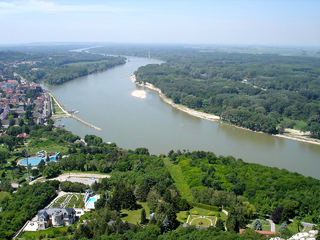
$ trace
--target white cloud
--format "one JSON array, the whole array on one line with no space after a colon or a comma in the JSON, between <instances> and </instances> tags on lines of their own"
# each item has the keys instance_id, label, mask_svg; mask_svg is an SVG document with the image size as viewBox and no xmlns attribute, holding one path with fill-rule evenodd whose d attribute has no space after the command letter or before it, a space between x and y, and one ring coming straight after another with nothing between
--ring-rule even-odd
<instances>
[{"instance_id":1,"label":"white cloud","mask_svg":"<svg viewBox=\"0 0 320 240\"><path fill-rule=\"evenodd\" d=\"M103 5L61 5L50 2L38 0L19 0L21 1L4 2L0 2L0 14L5 14L28 13L32 13L36 12L41 13L69 12L121 12L132 11L135 9L118 8L114 7L110 7Z\"/></svg>"}]
</instances>

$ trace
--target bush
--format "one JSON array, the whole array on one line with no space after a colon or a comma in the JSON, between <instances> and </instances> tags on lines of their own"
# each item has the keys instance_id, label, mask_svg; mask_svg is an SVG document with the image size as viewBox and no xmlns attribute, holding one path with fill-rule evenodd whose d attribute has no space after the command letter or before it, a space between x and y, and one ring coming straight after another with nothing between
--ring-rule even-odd
<instances>
[{"instance_id":1,"label":"bush","mask_svg":"<svg viewBox=\"0 0 320 240\"><path fill-rule=\"evenodd\" d=\"M194 215L198 215L200 213L196 211L191 211L191 214Z\"/></svg>"},{"instance_id":2,"label":"bush","mask_svg":"<svg viewBox=\"0 0 320 240\"><path fill-rule=\"evenodd\" d=\"M198 207L204 209L213 211L217 212L221 211L221 208L216 206L206 205L208 204L197 203L192 201L188 201L189 204L195 207Z\"/></svg>"},{"instance_id":3,"label":"bush","mask_svg":"<svg viewBox=\"0 0 320 240\"><path fill-rule=\"evenodd\" d=\"M280 232L284 230L287 230L288 228L288 226L286 222L283 222L279 228L278 227L278 232Z\"/></svg>"},{"instance_id":4,"label":"bush","mask_svg":"<svg viewBox=\"0 0 320 240\"><path fill-rule=\"evenodd\" d=\"M211 216L215 216L215 212L210 212L206 215Z\"/></svg>"}]
</instances>

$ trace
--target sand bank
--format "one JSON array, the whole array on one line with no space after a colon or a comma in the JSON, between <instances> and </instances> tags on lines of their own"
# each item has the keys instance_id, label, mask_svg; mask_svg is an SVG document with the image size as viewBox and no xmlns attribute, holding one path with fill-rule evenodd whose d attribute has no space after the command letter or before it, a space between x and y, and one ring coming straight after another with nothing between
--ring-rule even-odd
<instances>
[{"instance_id":1,"label":"sand bank","mask_svg":"<svg viewBox=\"0 0 320 240\"><path fill-rule=\"evenodd\" d=\"M204 119L212 121L217 121L221 118L218 116L201 112L182 106L176 104L171 100L165 97L161 91L161 90L155 87L151 84L150 83L142 84L137 83L135 75L131 75L130 77L131 81L135 83L140 86L149 88L150 89L157 91L159 94L159 95L164 102L174 107L191 115L194 116Z\"/></svg>"},{"instance_id":2,"label":"sand bank","mask_svg":"<svg viewBox=\"0 0 320 240\"><path fill-rule=\"evenodd\" d=\"M221 117L201 112L182 106L176 104L172 102L172 100L166 98L161 91L161 90L155 87L151 84L150 83L142 84L136 82L136 78L135 74L130 76L131 81L140 86L149 88L150 89L157 91L162 100L168 104L172 106L193 116L212 121L219 122L220 118ZM284 138L297 141L315 144L320 145L320 140L316 139L312 139L305 134L297 130L290 129L286 129L287 133L274 135L273 136ZM237 126L230 124L230 126L231 126L245 130L252 131L252 130ZM258 132L261 133L263 132ZM262 133L265 134L267 133Z\"/></svg>"},{"instance_id":3,"label":"sand bank","mask_svg":"<svg viewBox=\"0 0 320 240\"><path fill-rule=\"evenodd\" d=\"M145 97L146 99L146 91L144 90L136 90L132 92L132 96L144 99Z\"/></svg>"}]
</instances>

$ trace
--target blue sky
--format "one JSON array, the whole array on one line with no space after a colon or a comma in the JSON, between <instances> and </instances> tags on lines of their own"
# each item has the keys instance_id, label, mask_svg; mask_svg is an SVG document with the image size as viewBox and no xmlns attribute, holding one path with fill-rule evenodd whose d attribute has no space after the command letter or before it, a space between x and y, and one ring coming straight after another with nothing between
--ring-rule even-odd
<instances>
[{"instance_id":1,"label":"blue sky","mask_svg":"<svg viewBox=\"0 0 320 240\"><path fill-rule=\"evenodd\" d=\"M232 44L267 45L320 46L320 0L196 0L191 1L187 0L182 1L170 0L155 1L131 0L93 0L87 1L79 0L75 1L67 0L24 0L6 1L0 0L0 44L9 44L39 42L113 42L136 43L172 43L201 44Z\"/></svg>"}]
</instances>

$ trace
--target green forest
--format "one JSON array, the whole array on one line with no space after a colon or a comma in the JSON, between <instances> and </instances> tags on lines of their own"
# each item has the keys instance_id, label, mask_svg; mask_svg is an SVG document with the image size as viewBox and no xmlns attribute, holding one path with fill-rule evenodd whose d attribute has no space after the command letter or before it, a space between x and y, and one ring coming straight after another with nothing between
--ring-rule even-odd
<instances>
[{"instance_id":1,"label":"green forest","mask_svg":"<svg viewBox=\"0 0 320 240\"><path fill-rule=\"evenodd\" d=\"M296 233L293 226L298 221L319 223L319 198L320 180L308 177L282 169L244 162L231 156L216 156L213 152L195 151L171 151L167 154L151 155L146 147L133 150L120 149L115 143L107 144L101 138L94 135L86 135L84 139L88 146L73 142L80 138L65 130L51 128L53 126L31 125L29 145L36 149L46 147L56 149L69 156L53 162L42 161L32 173L34 177L42 176L48 179L55 177L64 172L93 172L110 174L112 178L104 178L100 183L96 183L91 186L94 192L102 195L95 205L96 209L82 218L89 224L78 223L68 227L67 231L56 231L48 236L58 239L149 239L153 238L164 239L185 239L189 237L199 239L263 239L263 236L251 230L246 226L255 219L264 219L270 215L276 224L286 223L292 228L281 231L282 236L288 236ZM82 192L89 187L82 184L60 183L56 181L40 182L29 186L25 180L26 168L15 164L22 156L23 148L21 140L13 136L1 136L4 154L2 159L0 193L7 193L0 201L1 210L0 215L0 232L3 239L8 239L29 219L40 209L47 205L56 195L55 190L59 187L68 192ZM201 230L191 226L186 228L181 227L188 216L206 210L208 215L212 214L216 222L216 226ZM129 223L120 221L139 209L141 213L138 217L140 223L134 222ZM15 193L7 181L18 179L23 186ZM240 228L247 228L245 234L238 234ZM227 217L221 212L222 208L230 213ZM146 212L155 214L149 221ZM12 151L19 146L20 152ZM111 221L115 221L114 225L107 225ZM293 223L288 219L294 219Z\"/></svg>"},{"instance_id":2,"label":"green forest","mask_svg":"<svg viewBox=\"0 0 320 240\"><path fill-rule=\"evenodd\" d=\"M33 53L11 52L0 51L0 61L3 61L7 64L13 64L17 66L10 69L4 64L0 64L0 70L5 72L9 78L14 79L13 72L15 72L31 82L38 82L42 81L52 85L59 85L77 78L90 74L103 71L118 65L124 64L126 59L122 57L107 56L99 54L91 54L83 52L65 52L57 54L58 53Z\"/></svg>"},{"instance_id":3,"label":"green forest","mask_svg":"<svg viewBox=\"0 0 320 240\"><path fill-rule=\"evenodd\" d=\"M283 133L285 128L293 128L297 121L303 121L304 123L300 130L305 131L310 131L313 138L320 138L320 62L319 58L310 57L280 56L273 54L260 54L216 53L196 51L182 51L175 54L172 53L164 56L166 63L159 65L149 65L139 68L135 73L138 82L143 83L149 82L159 89L176 104L181 104L193 109L220 116L221 120L255 131L259 131L271 134Z\"/></svg>"},{"instance_id":4,"label":"green forest","mask_svg":"<svg viewBox=\"0 0 320 240\"><path fill-rule=\"evenodd\" d=\"M62 182L53 179L61 174L74 173L101 174L106 176L90 186L94 193L101 195L95 204L95 209L85 213L74 225L40 231L21 233L17 238L28 239L56 239L60 240L93 239L127 240L136 239L268 239L254 230L270 231L270 219L276 224L276 233L269 236L288 238L303 229L302 222L315 224L314 229L319 229L320 217L320 180L283 169L245 162L230 156L219 156L212 152L181 150L171 150L158 156L151 154L147 148L122 149L115 143L105 143L101 137L89 134L84 137L85 145L77 141L82 138L62 128L56 128L52 119L46 119L46 125L35 124L30 107L26 107L26 114L15 123L13 111L8 113L11 120L7 129L2 128L0 139L0 239L11 239L16 232L41 209L47 206L57 195L58 190L80 195L90 187L82 183ZM312 57L305 53L287 56L264 52L258 55L251 49L235 49L229 52L203 48L168 46L125 47L117 46L111 52L110 47L91 49L100 53L146 56L150 47L154 56L166 62L162 64L140 67L135 73L138 82L153 84L175 103L200 111L220 116L222 121L253 130L270 134L283 134L286 128L297 128L302 131L310 131L312 137L320 139L320 58ZM126 58L80 52L68 52L73 46L47 48L37 47L28 53L0 51L0 68L5 78L12 79L14 71L33 83L43 81L56 86L76 78L126 63ZM26 154L34 155L43 149L52 153L61 152L56 161L42 160L35 168L19 165L18 161L24 158ZM40 95L37 90L28 90L24 97L33 99ZM31 186L26 179L28 170L36 180ZM21 133L28 133L28 138L16 137ZM81 199L76 204L83 206ZM246 229L241 235L239 229ZM18 187L12 187L13 181ZM238 53L243 50L248 53Z\"/></svg>"}]
</instances>

